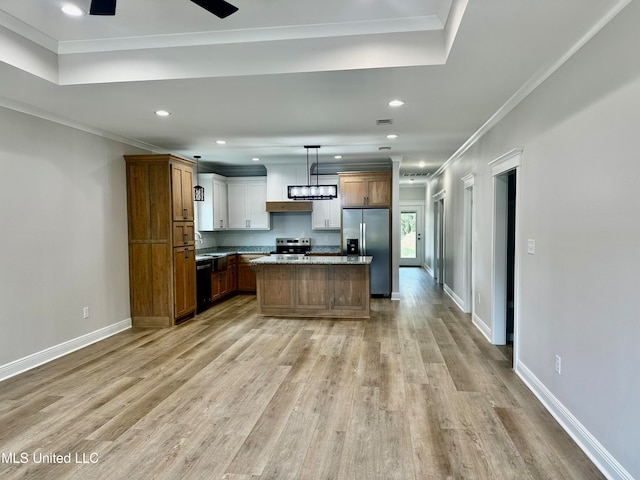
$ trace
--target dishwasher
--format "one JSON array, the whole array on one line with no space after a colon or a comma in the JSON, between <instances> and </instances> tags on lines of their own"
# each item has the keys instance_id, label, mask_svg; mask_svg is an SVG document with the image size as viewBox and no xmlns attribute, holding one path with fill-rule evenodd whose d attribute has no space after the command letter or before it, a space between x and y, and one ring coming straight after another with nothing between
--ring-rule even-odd
<instances>
[{"instance_id":1,"label":"dishwasher","mask_svg":"<svg viewBox=\"0 0 640 480\"><path fill-rule=\"evenodd\" d=\"M200 260L196 262L196 278L197 300L197 313L200 313L208 308L211 302L211 286L212 264L212 259L207 259L205 260Z\"/></svg>"}]
</instances>

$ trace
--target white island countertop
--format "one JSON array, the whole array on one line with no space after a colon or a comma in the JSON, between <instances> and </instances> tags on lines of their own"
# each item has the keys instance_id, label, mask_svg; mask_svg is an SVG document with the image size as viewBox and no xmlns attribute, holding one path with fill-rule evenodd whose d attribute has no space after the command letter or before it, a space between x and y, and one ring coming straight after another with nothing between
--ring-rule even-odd
<instances>
[{"instance_id":1,"label":"white island countertop","mask_svg":"<svg viewBox=\"0 0 640 480\"><path fill-rule=\"evenodd\" d=\"M318 256L314 255L310 256L291 254L273 254L269 256L266 256L251 260L250 263L256 265L270 265L295 264L318 265L364 265L371 264L373 256Z\"/></svg>"}]
</instances>

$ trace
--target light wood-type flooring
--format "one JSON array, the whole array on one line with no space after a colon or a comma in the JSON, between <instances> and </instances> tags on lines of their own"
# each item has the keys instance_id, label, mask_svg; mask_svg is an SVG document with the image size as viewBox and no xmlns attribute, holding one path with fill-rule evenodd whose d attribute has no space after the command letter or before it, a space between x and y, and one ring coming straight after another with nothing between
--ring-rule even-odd
<instances>
[{"instance_id":1,"label":"light wood-type flooring","mask_svg":"<svg viewBox=\"0 0 640 480\"><path fill-rule=\"evenodd\" d=\"M421 269L401 268L401 302L374 298L370 320L297 319L257 317L255 297L242 295L223 302L189 322L169 330L133 329L0 383L0 479L12 479L160 479L255 480L278 479L379 480L508 479L599 479L604 478L512 371L502 352L487 341ZM59 463L50 463L52 454L63 455Z\"/></svg>"}]
</instances>

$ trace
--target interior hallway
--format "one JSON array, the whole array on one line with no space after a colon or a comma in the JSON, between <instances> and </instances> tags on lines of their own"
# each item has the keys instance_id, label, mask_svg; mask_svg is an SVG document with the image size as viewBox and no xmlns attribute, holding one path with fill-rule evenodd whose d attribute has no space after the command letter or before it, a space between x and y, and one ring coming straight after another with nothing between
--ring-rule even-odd
<instances>
[{"instance_id":1,"label":"interior hallway","mask_svg":"<svg viewBox=\"0 0 640 480\"><path fill-rule=\"evenodd\" d=\"M231 480L286 479L419 479L599 479L604 478L512 371L500 349L491 346L421 268L400 269L401 302L373 298L371 319L346 321L257 317L254 296L238 296L171 330L132 329L50 363L0 383L0 452L28 455L27 463L0 462L0 478L95 479L220 479ZM72 454L72 463L35 463L38 454ZM75 463L77 452L80 456L96 463Z\"/></svg>"}]
</instances>

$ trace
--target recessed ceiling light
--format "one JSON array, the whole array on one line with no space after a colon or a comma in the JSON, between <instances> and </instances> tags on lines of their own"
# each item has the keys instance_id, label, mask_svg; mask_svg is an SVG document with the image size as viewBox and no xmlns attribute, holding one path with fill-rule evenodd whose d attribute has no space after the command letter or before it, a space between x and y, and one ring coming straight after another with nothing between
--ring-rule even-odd
<instances>
[{"instance_id":1,"label":"recessed ceiling light","mask_svg":"<svg viewBox=\"0 0 640 480\"><path fill-rule=\"evenodd\" d=\"M398 135L396 134L390 134L385 137L388 139L394 139L398 138Z\"/></svg>"},{"instance_id":2,"label":"recessed ceiling light","mask_svg":"<svg viewBox=\"0 0 640 480\"><path fill-rule=\"evenodd\" d=\"M82 16L86 14L86 11L73 4L64 4L61 9L64 14L71 16Z\"/></svg>"},{"instance_id":3,"label":"recessed ceiling light","mask_svg":"<svg viewBox=\"0 0 640 480\"><path fill-rule=\"evenodd\" d=\"M226 141L224 140L217 140L216 143L220 145L222 145L226 144Z\"/></svg>"},{"instance_id":4,"label":"recessed ceiling light","mask_svg":"<svg viewBox=\"0 0 640 480\"><path fill-rule=\"evenodd\" d=\"M255 162L260 161L260 158L257 157L253 157L252 160L253 161Z\"/></svg>"},{"instance_id":5,"label":"recessed ceiling light","mask_svg":"<svg viewBox=\"0 0 640 480\"><path fill-rule=\"evenodd\" d=\"M404 105L405 103L404 101L397 99L395 99L388 102L388 105L394 107L398 107Z\"/></svg>"},{"instance_id":6,"label":"recessed ceiling light","mask_svg":"<svg viewBox=\"0 0 640 480\"><path fill-rule=\"evenodd\" d=\"M165 110L159 110L155 111L155 113L156 115L162 117L166 117L170 115L170 112L169 112Z\"/></svg>"},{"instance_id":7,"label":"recessed ceiling light","mask_svg":"<svg viewBox=\"0 0 640 480\"><path fill-rule=\"evenodd\" d=\"M336 155L335 154L334 159L341 159L343 158L342 155Z\"/></svg>"},{"instance_id":8,"label":"recessed ceiling light","mask_svg":"<svg viewBox=\"0 0 640 480\"><path fill-rule=\"evenodd\" d=\"M427 165L426 164L424 161L420 161L418 165L420 169L421 168L423 168Z\"/></svg>"}]
</instances>

